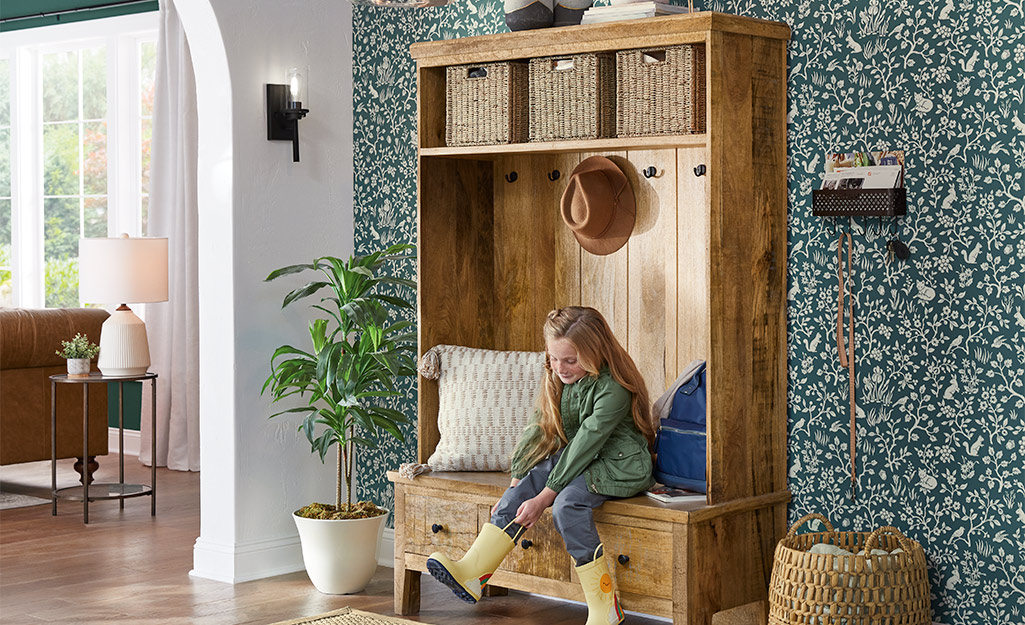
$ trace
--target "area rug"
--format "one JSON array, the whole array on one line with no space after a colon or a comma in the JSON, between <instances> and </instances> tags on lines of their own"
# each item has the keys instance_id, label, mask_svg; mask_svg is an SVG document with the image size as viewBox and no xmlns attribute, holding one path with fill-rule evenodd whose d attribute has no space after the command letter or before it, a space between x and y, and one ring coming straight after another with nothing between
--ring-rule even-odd
<instances>
[{"instance_id":1,"label":"area rug","mask_svg":"<svg viewBox=\"0 0 1025 625\"><path fill-rule=\"evenodd\" d=\"M51 503L51 500L25 495L0 491L0 510L25 507L34 506Z\"/></svg>"},{"instance_id":2,"label":"area rug","mask_svg":"<svg viewBox=\"0 0 1025 625\"><path fill-rule=\"evenodd\" d=\"M272 625L386 625L405 624L424 625L424 624L395 617L384 616L347 608L343 608L339 610L323 614L276 623Z\"/></svg>"}]
</instances>

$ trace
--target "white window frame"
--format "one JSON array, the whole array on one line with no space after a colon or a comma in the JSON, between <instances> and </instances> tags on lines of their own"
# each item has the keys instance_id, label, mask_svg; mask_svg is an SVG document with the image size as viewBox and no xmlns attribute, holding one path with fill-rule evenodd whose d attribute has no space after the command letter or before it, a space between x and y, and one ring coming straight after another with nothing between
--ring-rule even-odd
<instances>
[{"instance_id":1,"label":"white window frame","mask_svg":"<svg viewBox=\"0 0 1025 625\"><path fill-rule=\"evenodd\" d=\"M106 44L107 57L107 192L108 236L118 236L122 231L136 237L140 235L141 161L140 155L139 44L145 41L156 41L160 14L154 11L122 16L0 33L0 57L10 58L11 122L12 243L11 267L14 279L13 306L27 308L43 308L45 304L43 201L42 97L40 59L45 54Z\"/></svg>"}]
</instances>

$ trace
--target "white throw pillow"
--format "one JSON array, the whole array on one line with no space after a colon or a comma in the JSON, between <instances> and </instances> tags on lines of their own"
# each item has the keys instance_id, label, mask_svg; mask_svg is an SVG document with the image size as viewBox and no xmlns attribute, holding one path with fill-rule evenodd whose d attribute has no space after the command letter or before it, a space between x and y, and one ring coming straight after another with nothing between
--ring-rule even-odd
<instances>
[{"instance_id":1,"label":"white throw pillow","mask_svg":"<svg viewBox=\"0 0 1025 625\"><path fill-rule=\"evenodd\" d=\"M439 345L425 353L420 365L421 375L438 380L439 392L438 426L441 440L427 462L433 471L509 471L514 448L534 409L534 403L544 371L544 353L485 350L451 345Z\"/></svg>"}]
</instances>

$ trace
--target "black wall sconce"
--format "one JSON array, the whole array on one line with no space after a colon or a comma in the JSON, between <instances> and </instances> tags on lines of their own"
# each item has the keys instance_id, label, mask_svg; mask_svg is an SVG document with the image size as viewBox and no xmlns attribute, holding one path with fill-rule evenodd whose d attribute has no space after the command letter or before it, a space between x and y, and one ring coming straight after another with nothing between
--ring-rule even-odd
<instances>
[{"instance_id":1,"label":"black wall sconce","mask_svg":"<svg viewBox=\"0 0 1025 625\"><path fill-rule=\"evenodd\" d=\"M268 140L288 140L293 142L293 162L299 162L299 140L298 121L306 116L309 110L302 107L303 96L306 87L301 72L296 68L290 68L287 75L288 84L266 84Z\"/></svg>"}]
</instances>

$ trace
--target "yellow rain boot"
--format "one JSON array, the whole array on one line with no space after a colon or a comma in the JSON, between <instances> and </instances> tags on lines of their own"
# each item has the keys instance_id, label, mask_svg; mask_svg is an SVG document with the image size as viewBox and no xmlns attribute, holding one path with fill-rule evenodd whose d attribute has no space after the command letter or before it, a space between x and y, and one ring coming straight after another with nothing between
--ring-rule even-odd
<instances>
[{"instance_id":1,"label":"yellow rain boot","mask_svg":"<svg viewBox=\"0 0 1025 625\"><path fill-rule=\"evenodd\" d=\"M603 553L591 562L575 567L578 576L582 585L588 609L588 617L585 625L616 625L624 621L625 616L619 603L614 581L611 576ZM603 548L600 544L595 553Z\"/></svg>"},{"instance_id":2,"label":"yellow rain boot","mask_svg":"<svg viewBox=\"0 0 1025 625\"><path fill-rule=\"evenodd\" d=\"M515 542L504 530L493 524L486 523L473 544L459 562L454 562L440 552L433 553L427 561L427 567L432 576L453 590L458 597L470 603L475 603L480 599L483 587L508 553L513 549Z\"/></svg>"}]
</instances>

